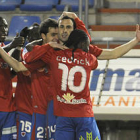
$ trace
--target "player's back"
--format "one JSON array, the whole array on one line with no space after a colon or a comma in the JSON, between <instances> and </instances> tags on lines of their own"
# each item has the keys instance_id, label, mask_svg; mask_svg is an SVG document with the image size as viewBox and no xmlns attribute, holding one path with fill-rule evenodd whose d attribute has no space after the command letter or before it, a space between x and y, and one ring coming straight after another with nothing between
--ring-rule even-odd
<instances>
[{"instance_id":1,"label":"player's back","mask_svg":"<svg viewBox=\"0 0 140 140\"><path fill-rule=\"evenodd\" d=\"M70 117L82 117L92 117L93 115L90 97L90 93L89 86L88 87L90 75L91 70L96 68L98 64L97 63L97 58L92 55L81 50L82 49L78 49L74 52L74 56L72 59L72 49L66 49L68 50L54 51L53 50L51 61L51 66L53 81L55 89L54 104L54 109L55 115L59 116Z\"/></svg>"}]
</instances>

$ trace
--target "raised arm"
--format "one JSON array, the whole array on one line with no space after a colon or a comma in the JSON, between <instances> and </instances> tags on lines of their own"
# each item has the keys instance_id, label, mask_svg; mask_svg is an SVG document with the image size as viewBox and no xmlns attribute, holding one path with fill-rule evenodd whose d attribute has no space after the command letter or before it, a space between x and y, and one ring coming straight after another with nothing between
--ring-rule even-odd
<instances>
[{"instance_id":1,"label":"raised arm","mask_svg":"<svg viewBox=\"0 0 140 140\"><path fill-rule=\"evenodd\" d=\"M124 55L125 54L135 46L139 43L140 39L140 34L139 25L136 25L136 37L127 43L126 43L115 48L111 50L107 49L103 49L102 53L98 56L99 61L100 60L115 59L120 57Z\"/></svg>"},{"instance_id":2,"label":"raised arm","mask_svg":"<svg viewBox=\"0 0 140 140\"><path fill-rule=\"evenodd\" d=\"M67 49L67 47L61 44L59 44L56 42L50 42L41 46L34 46L34 49L32 51L25 54L24 58L27 63L30 63L38 60L42 60L41 59L43 56L44 55L48 52L50 48L59 49L63 50L66 49Z\"/></svg>"}]
</instances>

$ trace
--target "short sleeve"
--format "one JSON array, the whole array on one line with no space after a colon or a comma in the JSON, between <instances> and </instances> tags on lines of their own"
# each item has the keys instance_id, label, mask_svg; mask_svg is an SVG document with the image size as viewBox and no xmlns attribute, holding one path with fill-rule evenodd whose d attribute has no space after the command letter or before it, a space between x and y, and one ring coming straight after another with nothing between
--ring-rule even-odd
<instances>
[{"instance_id":1,"label":"short sleeve","mask_svg":"<svg viewBox=\"0 0 140 140\"><path fill-rule=\"evenodd\" d=\"M91 64L91 69L94 70L97 68L98 64L97 58L93 55L91 53L90 57L91 55L91 60L92 66Z\"/></svg>"},{"instance_id":2,"label":"short sleeve","mask_svg":"<svg viewBox=\"0 0 140 140\"><path fill-rule=\"evenodd\" d=\"M90 44L89 49L89 53L90 53L95 56L97 57L102 53L102 49L101 49L96 46Z\"/></svg>"}]
</instances>

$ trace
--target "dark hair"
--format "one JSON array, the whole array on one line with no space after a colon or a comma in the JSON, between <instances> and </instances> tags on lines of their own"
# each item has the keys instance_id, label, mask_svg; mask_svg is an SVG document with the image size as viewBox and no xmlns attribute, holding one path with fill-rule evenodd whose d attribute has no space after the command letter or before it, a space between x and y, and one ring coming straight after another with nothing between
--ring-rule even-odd
<instances>
[{"instance_id":1,"label":"dark hair","mask_svg":"<svg viewBox=\"0 0 140 140\"><path fill-rule=\"evenodd\" d=\"M84 31L77 29L76 29L72 31L68 39L64 44L65 45L70 48L71 48L71 47L75 49L79 48L78 44L81 42L86 42L88 40L88 36L87 35Z\"/></svg>"},{"instance_id":2,"label":"dark hair","mask_svg":"<svg viewBox=\"0 0 140 140\"><path fill-rule=\"evenodd\" d=\"M38 23L34 23L33 25L28 28L28 33L27 38L29 42L31 42L35 40L41 39L41 37L39 31L39 24Z\"/></svg>"},{"instance_id":3,"label":"dark hair","mask_svg":"<svg viewBox=\"0 0 140 140\"><path fill-rule=\"evenodd\" d=\"M67 16L65 16L60 20L69 19L73 22L73 28L76 29L76 24L74 19ZM59 19L58 23L59 25L59 21L60 21Z\"/></svg>"},{"instance_id":4,"label":"dark hair","mask_svg":"<svg viewBox=\"0 0 140 140\"><path fill-rule=\"evenodd\" d=\"M74 59L74 51L79 48L80 49L81 49L86 52L88 52L87 44L88 40L88 36L87 35L84 31L77 29L76 29L72 31L68 39L68 40L63 44L69 48L73 48L72 52L72 56Z\"/></svg>"},{"instance_id":5,"label":"dark hair","mask_svg":"<svg viewBox=\"0 0 140 140\"><path fill-rule=\"evenodd\" d=\"M50 26L51 27L56 28L58 28L58 24L57 20L49 18L47 19L42 22L41 21L40 28L40 32L39 30L40 34L43 33L46 35L49 31Z\"/></svg>"}]
</instances>

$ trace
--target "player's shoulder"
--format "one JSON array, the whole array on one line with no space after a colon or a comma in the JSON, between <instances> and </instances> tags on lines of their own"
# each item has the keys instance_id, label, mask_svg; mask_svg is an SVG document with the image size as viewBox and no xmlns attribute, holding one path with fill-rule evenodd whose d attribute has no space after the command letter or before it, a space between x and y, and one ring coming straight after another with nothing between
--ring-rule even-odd
<instances>
[{"instance_id":1,"label":"player's shoulder","mask_svg":"<svg viewBox=\"0 0 140 140\"><path fill-rule=\"evenodd\" d=\"M94 55L88 52L87 54L86 52L86 56L88 60L93 62L96 61L97 61L97 57Z\"/></svg>"}]
</instances>

